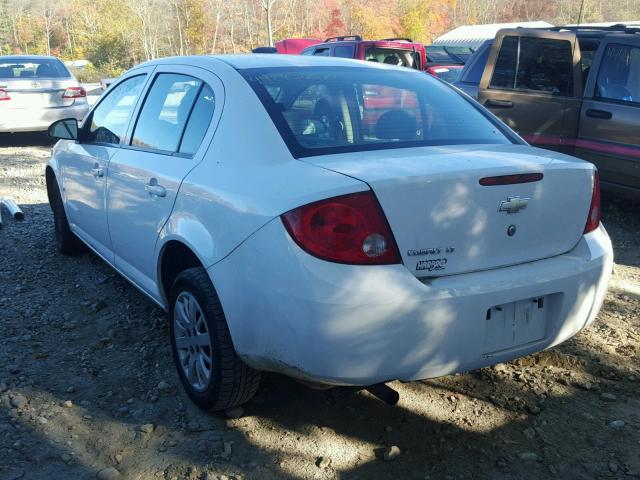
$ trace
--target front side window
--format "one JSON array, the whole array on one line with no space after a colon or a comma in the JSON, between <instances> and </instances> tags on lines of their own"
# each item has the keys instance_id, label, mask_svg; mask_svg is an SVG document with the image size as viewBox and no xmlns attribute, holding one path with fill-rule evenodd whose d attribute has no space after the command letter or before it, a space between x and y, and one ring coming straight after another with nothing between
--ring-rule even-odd
<instances>
[{"instance_id":1,"label":"front side window","mask_svg":"<svg viewBox=\"0 0 640 480\"><path fill-rule=\"evenodd\" d=\"M607 47L598 74L596 89L596 97L611 100L626 102L640 102L640 48L626 45L611 45Z\"/></svg>"},{"instance_id":2,"label":"front side window","mask_svg":"<svg viewBox=\"0 0 640 480\"><path fill-rule=\"evenodd\" d=\"M202 81L186 75L167 73L163 73L158 75L148 93L136 123L132 138L131 145L137 147L172 152L178 151L178 147L186 124L195 101L199 93Z\"/></svg>"},{"instance_id":3,"label":"front side window","mask_svg":"<svg viewBox=\"0 0 640 480\"><path fill-rule=\"evenodd\" d=\"M503 130L469 102L446 86L424 74L371 68L318 67L299 70L284 68L245 70L241 72L257 93L289 148L295 157L355 151L437 145L480 144L507 144L513 142ZM275 97L270 93L276 91L279 95Z\"/></svg>"},{"instance_id":4,"label":"front side window","mask_svg":"<svg viewBox=\"0 0 640 480\"><path fill-rule=\"evenodd\" d=\"M561 96L573 96L573 56L571 43L567 40L562 40L528 37L506 36L503 40L497 59L490 85L491 88L538 91Z\"/></svg>"},{"instance_id":5,"label":"front side window","mask_svg":"<svg viewBox=\"0 0 640 480\"><path fill-rule=\"evenodd\" d=\"M333 56L343 58L353 58L354 51L354 47L352 46L337 46L335 47L334 48L334 52Z\"/></svg>"},{"instance_id":6,"label":"front side window","mask_svg":"<svg viewBox=\"0 0 640 480\"><path fill-rule=\"evenodd\" d=\"M5 80L31 78L29 79L67 78L71 78L71 74L62 62L55 58L49 58L39 59L27 57L14 57L4 58L0 57L0 79Z\"/></svg>"},{"instance_id":7,"label":"front side window","mask_svg":"<svg viewBox=\"0 0 640 480\"><path fill-rule=\"evenodd\" d=\"M94 110L86 127L86 141L90 143L98 143L119 144L126 131L130 117L146 80L146 75L138 75L125 80L108 91L105 97Z\"/></svg>"},{"instance_id":8,"label":"front side window","mask_svg":"<svg viewBox=\"0 0 640 480\"><path fill-rule=\"evenodd\" d=\"M321 49L316 49L313 53L314 56L330 56L330 49L328 48L319 48Z\"/></svg>"}]
</instances>

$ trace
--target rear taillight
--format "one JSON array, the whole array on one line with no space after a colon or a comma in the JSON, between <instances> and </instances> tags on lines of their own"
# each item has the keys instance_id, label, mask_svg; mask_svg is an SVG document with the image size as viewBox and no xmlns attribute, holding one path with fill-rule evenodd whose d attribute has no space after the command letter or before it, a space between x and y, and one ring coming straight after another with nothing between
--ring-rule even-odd
<instances>
[{"instance_id":1,"label":"rear taillight","mask_svg":"<svg viewBox=\"0 0 640 480\"><path fill-rule=\"evenodd\" d=\"M0 89L0 101L10 100L11 98L9 94L6 90L2 89Z\"/></svg>"},{"instance_id":2,"label":"rear taillight","mask_svg":"<svg viewBox=\"0 0 640 480\"><path fill-rule=\"evenodd\" d=\"M63 96L63 98L79 98L86 97L87 94L85 89L82 87L69 87L64 91Z\"/></svg>"},{"instance_id":3,"label":"rear taillight","mask_svg":"<svg viewBox=\"0 0 640 480\"><path fill-rule=\"evenodd\" d=\"M289 233L299 246L312 255L325 260L347 264L370 265L393 264L400 263L401 259L395 240L382 210L372 191L335 197L312 203L292 210L282 215L282 220Z\"/></svg>"},{"instance_id":4,"label":"rear taillight","mask_svg":"<svg viewBox=\"0 0 640 480\"><path fill-rule=\"evenodd\" d=\"M601 217L600 184L599 179L599 175L597 171L595 171L593 179L593 186L591 203L588 216L586 225L584 231L585 234L594 231L600 225Z\"/></svg>"}]
</instances>

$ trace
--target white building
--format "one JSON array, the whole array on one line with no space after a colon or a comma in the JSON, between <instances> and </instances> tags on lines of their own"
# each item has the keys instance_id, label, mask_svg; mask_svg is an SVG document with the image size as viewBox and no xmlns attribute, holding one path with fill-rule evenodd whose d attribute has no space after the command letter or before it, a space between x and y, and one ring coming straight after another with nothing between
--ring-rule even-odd
<instances>
[{"instance_id":1,"label":"white building","mask_svg":"<svg viewBox=\"0 0 640 480\"><path fill-rule=\"evenodd\" d=\"M446 33L434 40L433 45L447 46L468 47L474 49L478 48L485 40L493 38L499 30L507 28L515 28L519 27L528 28L540 28L551 27L551 24L543 21L537 21L533 22L505 23L460 26L451 31Z\"/></svg>"}]
</instances>

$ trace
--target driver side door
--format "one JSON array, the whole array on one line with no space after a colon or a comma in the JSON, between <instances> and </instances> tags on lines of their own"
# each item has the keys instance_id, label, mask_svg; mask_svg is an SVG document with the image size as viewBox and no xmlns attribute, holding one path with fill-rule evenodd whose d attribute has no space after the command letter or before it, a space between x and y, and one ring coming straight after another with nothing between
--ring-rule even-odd
<instances>
[{"instance_id":1,"label":"driver side door","mask_svg":"<svg viewBox=\"0 0 640 480\"><path fill-rule=\"evenodd\" d=\"M62 156L61 162L63 193L69 225L73 232L101 256L112 263L114 259L107 222L106 199L106 191L107 173L111 159L120 148L121 140L124 136L147 79L149 72L142 70L124 79L109 89L87 118L79 132L78 142L69 142Z\"/></svg>"}]
</instances>

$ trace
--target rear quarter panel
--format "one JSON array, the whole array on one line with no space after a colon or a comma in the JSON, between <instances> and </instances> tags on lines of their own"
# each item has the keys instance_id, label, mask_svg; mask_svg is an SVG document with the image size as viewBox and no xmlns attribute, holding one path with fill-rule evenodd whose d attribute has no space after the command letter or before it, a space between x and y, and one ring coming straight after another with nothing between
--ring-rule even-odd
<instances>
[{"instance_id":1,"label":"rear quarter panel","mask_svg":"<svg viewBox=\"0 0 640 480\"><path fill-rule=\"evenodd\" d=\"M185 178L178 194L171 217L162 230L156 248L157 253L169 240L178 240L190 246L207 268L222 259L252 234L275 217L295 207L327 197L367 190L367 185L362 182L328 170L307 164L293 158L268 114L246 81L230 66L221 62L215 72L224 83L225 95L224 109L216 132L202 161Z\"/></svg>"}]
</instances>

